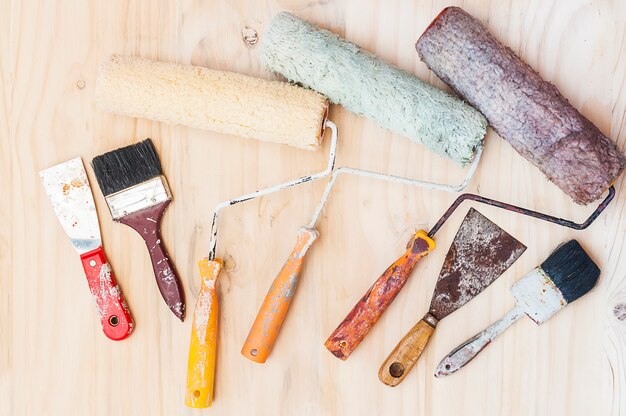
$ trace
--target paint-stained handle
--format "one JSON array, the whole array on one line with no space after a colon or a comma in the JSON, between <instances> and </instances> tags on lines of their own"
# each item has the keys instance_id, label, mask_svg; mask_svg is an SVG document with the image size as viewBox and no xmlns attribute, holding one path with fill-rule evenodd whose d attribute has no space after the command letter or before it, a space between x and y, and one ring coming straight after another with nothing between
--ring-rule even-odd
<instances>
[{"instance_id":1,"label":"paint-stained handle","mask_svg":"<svg viewBox=\"0 0 626 416\"><path fill-rule=\"evenodd\" d=\"M380 368L378 376L381 381L385 384L394 387L401 383L419 358L424 350L435 329L437 320L431 315L427 314L424 318L417 323L401 340L387 358Z\"/></svg>"},{"instance_id":2,"label":"paint-stained handle","mask_svg":"<svg viewBox=\"0 0 626 416\"><path fill-rule=\"evenodd\" d=\"M435 377L441 377L449 375L459 370L469 362L498 336L505 330L525 314L520 307L516 307L509 312L502 318L484 330L455 348L452 352L442 359L435 370Z\"/></svg>"},{"instance_id":3,"label":"paint-stained handle","mask_svg":"<svg viewBox=\"0 0 626 416\"><path fill-rule=\"evenodd\" d=\"M116 281L115 277L101 246L96 249L80 255L90 290L95 300L101 323L104 334L109 338L117 341L125 339L131 334L134 324L129 310L121 290Z\"/></svg>"},{"instance_id":4,"label":"paint-stained handle","mask_svg":"<svg viewBox=\"0 0 626 416\"><path fill-rule=\"evenodd\" d=\"M407 244L407 251L380 276L325 342L326 347L333 355L345 361L356 348L394 299L407 281L418 260L425 256L435 248L435 242L429 237L425 231L419 230Z\"/></svg>"},{"instance_id":5,"label":"paint-stained handle","mask_svg":"<svg viewBox=\"0 0 626 416\"><path fill-rule=\"evenodd\" d=\"M298 234L296 244L289 257L273 282L256 317L255 321L243 346L241 353L247 358L258 363L264 363L269 355L277 338L295 292L306 253L319 234L316 230L305 227L301 227Z\"/></svg>"},{"instance_id":6,"label":"paint-stained handle","mask_svg":"<svg viewBox=\"0 0 626 416\"><path fill-rule=\"evenodd\" d=\"M201 278L201 284L194 312L188 360L187 387L185 401L186 405L193 408L208 408L212 405L217 343L217 336L219 308L216 287L217 278L224 263L219 259L210 261L206 258L199 262L199 266Z\"/></svg>"},{"instance_id":7,"label":"paint-stained handle","mask_svg":"<svg viewBox=\"0 0 626 416\"><path fill-rule=\"evenodd\" d=\"M168 200L153 206L124 216L120 218L120 222L129 226L139 233L144 240L148 250L153 268L157 285L162 296L169 308L176 317L183 321L185 313L185 306L184 291L181 284L174 267L165 248L161 234L160 225L163 213L171 201Z\"/></svg>"}]
</instances>

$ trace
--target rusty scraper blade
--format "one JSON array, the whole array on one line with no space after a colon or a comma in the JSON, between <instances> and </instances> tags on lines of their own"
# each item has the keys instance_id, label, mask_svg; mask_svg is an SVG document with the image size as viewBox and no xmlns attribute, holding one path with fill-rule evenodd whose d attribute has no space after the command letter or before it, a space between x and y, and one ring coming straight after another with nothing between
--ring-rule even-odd
<instances>
[{"instance_id":1,"label":"rusty scraper blade","mask_svg":"<svg viewBox=\"0 0 626 416\"><path fill-rule=\"evenodd\" d=\"M461 307L485 289L512 265L526 249L524 245L472 207L462 222L447 254L438 278L430 306L430 314L440 320Z\"/></svg>"}]
</instances>

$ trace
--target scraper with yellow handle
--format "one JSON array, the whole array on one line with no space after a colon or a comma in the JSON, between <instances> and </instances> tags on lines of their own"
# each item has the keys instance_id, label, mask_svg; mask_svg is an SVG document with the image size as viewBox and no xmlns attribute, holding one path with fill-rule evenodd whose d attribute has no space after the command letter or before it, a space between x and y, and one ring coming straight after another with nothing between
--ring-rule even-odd
<instances>
[{"instance_id":1,"label":"scraper with yellow handle","mask_svg":"<svg viewBox=\"0 0 626 416\"><path fill-rule=\"evenodd\" d=\"M216 286L218 276L223 264L219 259L210 261L206 258L199 262L199 266L201 278L201 285L195 307L190 343L187 378L187 390L184 403L191 408L205 408L210 407L212 403L216 356L219 307Z\"/></svg>"}]
</instances>

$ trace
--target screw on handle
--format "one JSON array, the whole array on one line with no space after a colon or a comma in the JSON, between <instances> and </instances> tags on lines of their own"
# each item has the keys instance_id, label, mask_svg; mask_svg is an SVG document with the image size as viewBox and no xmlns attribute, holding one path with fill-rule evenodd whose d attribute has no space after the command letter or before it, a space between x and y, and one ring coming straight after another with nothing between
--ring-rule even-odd
<instances>
[{"instance_id":1,"label":"screw on handle","mask_svg":"<svg viewBox=\"0 0 626 416\"><path fill-rule=\"evenodd\" d=\"M434 331L438 320L428 312L425 317L416 324L401 340L383 363L378 374L380 380L385 384L394 387L401 383L407 375L421 355Z\"/></svg>"},{"instance_id":2,"label":"screw on handle","mask_svg":"<svg viewBox=\"0 0 626 416\"><path fill-rule=\"evenodd\" d=\"M296 290L306 253L319 234L316 230L302 226L298 233L296 244L287 260L273 282L256 317L255 321L243 346L241 353L247 358L258 363L264 363L271 352L279 333Z\"/></svg>"},{"instance_id":3,"label":"screw on handle","mask_svg":"<svg viewBox=\"0 0 626 416\"><path fill-rule=\"evenodd\" d=\"M213 395L218 331L218 322L219 308L216 284L223 262L219 259L210 261L206 258L199 262L199 266L201 278L201 284L196 303L193 319L189 352L187 379L187 389L185 397L185 405L194 408L206 408L211 406Z\"/></svg>"},{"instance_id":4,"label":"screw on handle","mask_svg":"<svg viewBox=\"0 0 626 416\"><path fill-rule=\"evenodd\" d=\"M116 281L114 274L107 260L101 246L96 249L80 255L81 260L87 279L90 291L94 298L104 334L109 338L116 341L122 340L128 337L132 332L134 325L133 320L122 292Z\"/></svg>"},{"instance_id":5,"label":"screw on handle","mask_svg":"<svg viewBox=\"0 0 626 416\"><path fill-rule=\"evenodd\" d=\"M510 326L524 315L523 309L516 307L507 313L504 317L492 324L484 330L468 340L461 344L440 361L434 373L435 377L443 377L454 373L459 370L467 364L474 358L498 336Z\"/></svg>"},{"instance_id":6,"label":"screw on handle","mask_svg":"<svg viewBox=\"0 0 626 416\"><path fill-rule=\"evenodd\" d=\"M407 281L417 262L435 248L435 243L424 230L419 230L407 244L407 251L380 276L325 342L325 346L333 355L345 361L359 344L395 298Z\"/></svg>"}]
</instances>

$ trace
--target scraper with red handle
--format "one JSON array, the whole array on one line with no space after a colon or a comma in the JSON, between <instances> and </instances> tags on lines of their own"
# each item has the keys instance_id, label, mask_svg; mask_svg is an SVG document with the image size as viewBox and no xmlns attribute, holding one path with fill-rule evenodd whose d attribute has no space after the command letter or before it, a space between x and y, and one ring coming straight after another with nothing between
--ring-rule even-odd
<instances>
[{"instance_id":1,"label":"scraper with red handle","mask_svg":"<svg viewBox=\"0 0 626 416\"><path fill-rule=\"evenodd\" d=\"M90 185L81 158L78 157L41 171L40 176L47 194L51 200L53 208L65 232L80 256L90 290L95 300L103 331L107 337L113 340L123 340L131 334L134 324L124 297L103 251L97 214Z\"/></svg>"}]
</instances>

